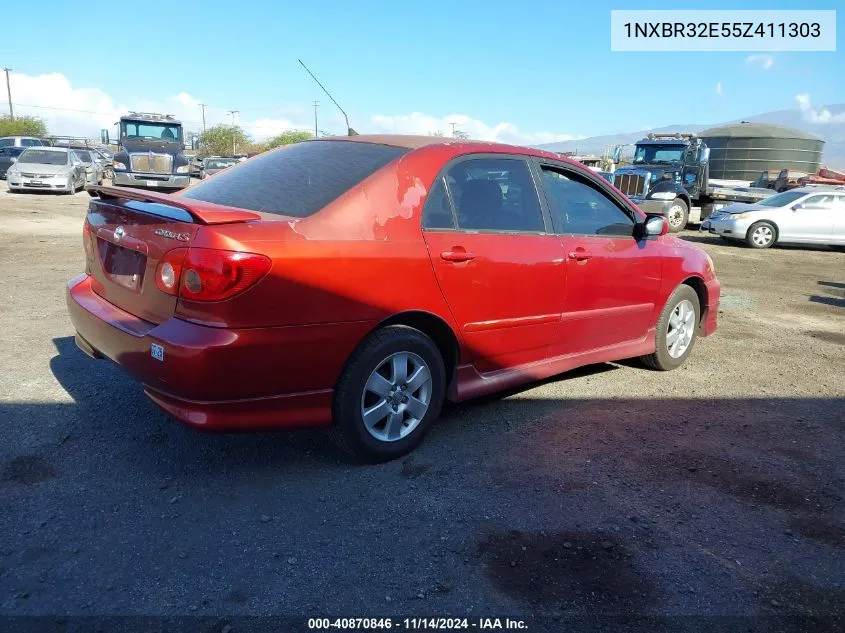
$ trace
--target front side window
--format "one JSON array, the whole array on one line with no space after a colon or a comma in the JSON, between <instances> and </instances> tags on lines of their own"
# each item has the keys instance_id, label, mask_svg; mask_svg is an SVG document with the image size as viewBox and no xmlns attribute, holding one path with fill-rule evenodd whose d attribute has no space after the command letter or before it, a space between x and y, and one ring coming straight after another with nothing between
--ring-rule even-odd
<instances>
[{"instance_id":1,"label":"front side window","mask_svg":"<svg viewBox=\"0 0 845 633\"><path fill-rule=\"evenodd\" d=\"M447 174L447 182L456 213L458 228L462 230L479 231L543 232L545 228L538 196L527 163L520 159L479 158L461 161L450 168Z\"/></svg>"},{"instance_id":2,"label":"front side window","mask_svg":"<svg viewBox=\"0 0 845 633\"><path fill-rule=\"evenodd\" d=\"M834 195L818 195L816 196L811 196L804 201L801 206L808 209L829 210L833 205Z\"/></svg>"},{"instance_id":3,"label":"front side window","mask_svg":"<svg viewBox=\"0 0 845 633\"><path fill-rule=\"evenodd\" d=\"M64 151L53 151L34 149L28 149L19 156L18 163L31 164L60 165L66 165L68 162L68 153Z\"/></svg>"},{"instance_id":4,"label":"front side window","mask_svg":"<svg viewBox=\"0 0 845 633\"><path fill-rule=\"evenodd\" d=\"M86 151L75 151L74 153L79 160L83 162L92 162L92 158L90 152Z\"/></svg>"},{"instance_id":5,"label":"front side window","mask_svg":"<svg viewBox=\"0 0 845 633\"><path fill-rule=\"evenodd\" d=\"M634 225L632 218L617 205L614 201L592 184L577 176L543 166L542 172L544 184L549 195L552 212L560 233L567 234L609 236L632 236Z\"/></svg>"}]
</instances>

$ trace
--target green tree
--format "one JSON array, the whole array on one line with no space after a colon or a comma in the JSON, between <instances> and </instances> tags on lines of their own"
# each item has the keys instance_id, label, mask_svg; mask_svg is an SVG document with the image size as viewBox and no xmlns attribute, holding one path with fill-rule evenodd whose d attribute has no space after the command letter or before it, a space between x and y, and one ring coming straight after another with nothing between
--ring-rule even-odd
<instances>
[{"instance_id":1,"label":"green tree","mask_svg":"<svg viewBox=\"0 0 845 633\"><path fill-rule=\"evenodd\" d=\"M47 128L45 122L40 118L29 116L19 116L12 119L6 115L0 118L0 137L7 136L28 136L43 137L47 135Z\"/></svg>"},{"instance_id":2,"label":"green tree","mask_svg":"<svg viewBox=\"0 0 845 633\"><path fill-rule=\"evenodd\" d=\"M199 144L200 152L204 155L209 155L228 156L238 152L246 151L244 149L251 145L251 138L238 126L221 124L209 128L199 134Z\"/></svg>"},{"instance_id":3,"label":"green tree","mask_svg":"<svg viewBox=\"0 0 845 633\"><path fill-rule=\"evenodd\" d=\"M270 148L274 148L280 146L287 145L312 139L315 136L309 131L285 131L269 139L266 144Z\"/></svg>"}]
</instances>

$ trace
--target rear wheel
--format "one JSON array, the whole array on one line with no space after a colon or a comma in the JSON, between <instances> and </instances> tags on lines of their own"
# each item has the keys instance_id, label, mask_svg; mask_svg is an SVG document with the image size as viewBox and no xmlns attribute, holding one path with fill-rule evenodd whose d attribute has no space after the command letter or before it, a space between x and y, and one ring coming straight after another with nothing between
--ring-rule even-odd
<instances>
[{"instance_id":1,"label":"rear wheel","mask_svg":"<svg viewBox=\"0 0 845 633\"><path fill-rule=\"evenodd\" d=\"M770 247L776 242L776 228L770 222L762 221L753 224L748 230L746 237L746 243L751 247L761 249Z\"/></svg>"},{"instance_id":2,"label":"rear wheel","mask_svg":"<svg viewBox=\"0 0 845 633\"><path fill-rule=\"evenodd\" d=\"M667 219L669 227L669 231L675 233L679 232L685 228L688 222L689 208L684 199L680 198L675 198L667 214Z\"/></svg>"},{"instance_id":3,"label":"rear wheel","mask_svg":"<svg viewBox=\"0 0 845 633\"><path fill-rule=\"evenodd\" d=\"M334 396L332 438L343 449L362 460L373 462L390 460L410 452L421 442L426 431L439 415L445 395L445 367L438 349L430 338L418 330L406 326L396 325L383 328L370 335L353 354L347 363L337 384Z\"/></svg>"},{"instance_id":4,"label":"rear wheel","mask_svg":"<svg viewBox=\"0 0 845 633\"><path fill-rule=\"evenodd\" d=\"M648 367L662 371L672 370L683 364L689 355L695 343L700 317L700 306L697 293L690 286L683 284L678 286L669 298L656 324L656 349L654 353L640 358Z\"/></svg>"}]
</instances>

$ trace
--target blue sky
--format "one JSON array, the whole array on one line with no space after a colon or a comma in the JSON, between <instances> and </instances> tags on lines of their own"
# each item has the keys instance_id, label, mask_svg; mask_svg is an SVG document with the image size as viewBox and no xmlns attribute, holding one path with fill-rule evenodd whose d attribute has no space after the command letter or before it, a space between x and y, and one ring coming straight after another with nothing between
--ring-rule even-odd
<instances>
[{"instance_id":1,"label":"blue sky","mask_svg":"<svg viewBox=\"0 0 845 633\"><path fill-rule=\"evenodd\" d=\"M747 61L748 53L616 53L609 51L610 8L655 8L654 4L553 1L432 1L415 3L365 1L353 2L145 2L140 12L131 4L89 1L81 11L70 11L66 2L39 0L39 14L62 19L39 21L37 45L31 39L33 28L6 29L0 49L0 64L13 67L13 102L96 111L139 106L169 108L196 127L201 117L196 102L208 103L208 122L225 121L227 109L240 109L239 121L259 136L273 127L313 127L311 100L320 100L321 127L336 132L344 128L333 106L296 61L300 56L343 104L358 131L385 129L409 132L435 126L448 133L448 119L471 131L538 142L540 134L586 136L680 123L714 123L767 111L796 107L796 94L807 94L814 106L845 102L845 56L841 53L774 53L771 60ZM19 112L49 116L52 127L100 123L102 116L20 107ZM707 8L794 9L801 3L767 2L716 2ZM70 37L99 26L105 30L92 39ZM842 2L815 2L812 9L836 9Z\"/></svg>"}]
</instances>

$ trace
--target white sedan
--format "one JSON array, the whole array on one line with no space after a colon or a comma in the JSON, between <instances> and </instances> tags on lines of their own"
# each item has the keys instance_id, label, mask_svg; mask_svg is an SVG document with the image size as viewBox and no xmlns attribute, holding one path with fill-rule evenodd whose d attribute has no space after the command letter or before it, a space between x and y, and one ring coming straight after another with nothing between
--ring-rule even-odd
<instances>
[{"instance_id":1,"label":"white sedan","mask_svg":"<svg viewBox=\"0 0 845 633\"><path fill-rule=\"evenodd\" d=\"M72 194L84 187L86 183L86 170L83 163L73 150L66 148L45 146L28 148L19 156L17 161L6 172L7 184L10 192L26 190L33 191L54 191Z\"/></svg>"}]
</instances>

